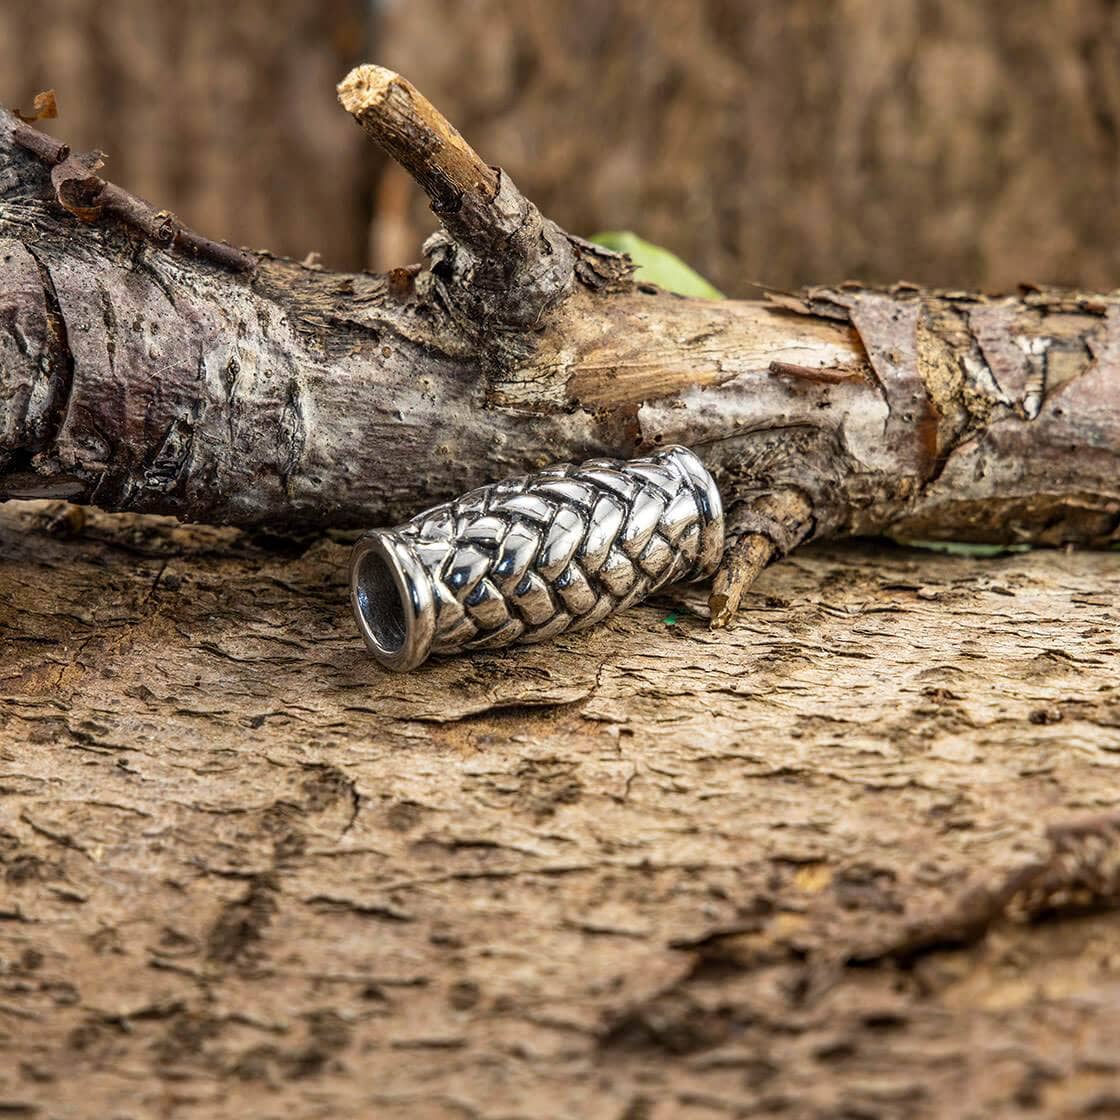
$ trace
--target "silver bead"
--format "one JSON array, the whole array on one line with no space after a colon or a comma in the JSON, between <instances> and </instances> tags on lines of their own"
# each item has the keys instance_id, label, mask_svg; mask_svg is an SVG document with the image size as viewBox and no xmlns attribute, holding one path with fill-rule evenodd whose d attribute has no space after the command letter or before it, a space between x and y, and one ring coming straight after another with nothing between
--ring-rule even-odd
<instances>
[{"instance_id":1,"label":"silver bead","mask_svg":"<svg viewBox=\"0 0 1120 1120\"><path fill-rule=\"evenodd\" d=\"M683 578L700 579L713 573L722 557L725 524L716 482L693 453L682 447L670 447L649 457L628 461L592 460L577 466L562 463L535 474L485 486L420 514L401 527L371 531L356 544L351 563L352 602L365 642L384 667L399 671L414 669L432 653L498 648L517 642L536 642L588 626L629 607L662 586Z\"/></svg>"}]
</instances>

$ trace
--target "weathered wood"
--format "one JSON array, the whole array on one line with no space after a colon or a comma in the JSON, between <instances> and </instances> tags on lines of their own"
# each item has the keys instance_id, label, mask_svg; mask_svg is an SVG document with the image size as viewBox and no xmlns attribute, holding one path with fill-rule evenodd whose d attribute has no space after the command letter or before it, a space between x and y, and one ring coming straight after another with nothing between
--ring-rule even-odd
<instances>
[{"instance_id":1,"label":"weathered wood","mask_svg":"<svg viewBox=\"0 0 1120 1120\"><path fill-rule=\"evenodd\" d=\"M0 1108L6 1115L88 1117L376 1116L380 1120L543 1117L712 1120L743 1115L918 1117L1106 1116L1120 1099L1115 823L1120 752L1120 570L1114 554L1040 551L981 562L866 544L815 545L766 571L729 630L707 630L699 591L668 598L551 645L436 663L409 677L384 675L362 649L346 604L347 543L330 535L301 545L161 519L92 513L83 534L67 539L46 532L43 507L0 506Z\"/></svg>"},{"instance_id":2,"label":"weathered wood","mask_svg":"<svg viewBox=\"0 0 1120 1120\"><path fill-rule=\"evenodd\" d=\"M752 302L682 300L630 279L623 259L562 233L498 173L492 181L459 136L394 74L362 67L341 88L347 106L430 190L447 230L428 241L426 266L379 277L328 273L260 256L255 264L189 258L133 220L77 226L71 211L94 217L50 180L25 126L0 119L7 317L13 324L0 449L0 496L61 496L114 509L172 513L187 519L282 528L365 525L391 520L477 483L557 459L638 452L668 442L699 449L722 483L734 530L762 535L781 553L805 538L842 533L890 532L910 536L1103 545L1120 532L1120 299L1035 289L1013 298L848 287ZM797 496L810 511L796 525L780 525L763 507L782 494ZM96 178L92 201L106 193Z\"/></svg>"},{"instance_id":3,"label":"weathered wood","mask_svg":"<svg viewBox=\"0 0 1120 1120\"><path fill-rule=\"evenodd\" d=\"M491 203L498 191L499 173L485 164L436 108L405 79L394 72L378 66L364 65L356 69L337 87L340 101L372 138L421 185L437 212L453 213L463 205L465 196L474 196L479 203Z\"/></svg>"},{"instance_id":4,"label":"weathered wood","mask_svg":"<svg viewBox=\"0 0 1120 1120\"><path fill-rule=\"evenodd\" d=\"M416 678L387 680L361 652L345 603L346 541L336 534L292 540L130 516L81 515L13 503L0 507L0 1113L14 1116L495 1118L515 1115L644 1120L752 1115L835 1117L1106 1115L1120 1102L1116 976L1117 567L1113 555L1047 552L976 562L857 545L814 546L767 573L728 632L709 633L698 597L666 599L591 634L540 649L434 665ZM341 423L375 480L321 489L307 519L401 507L465 484L485 463L438 461L435 409L417 414L416 432L390 416L389 389L420 399L433 327L398 313L418 274L367 282L261 261L261 281L232 283L110 225L89 229L61 220L48 189L34 204L0 202L7 237L0 357L7 476L95 488L94 427L69 426L64 446L85 477L27 459L54 443L75 403L117 433L111 449L158 491L188 426L200 465L189 500L252 524L262 507L232 502L238 484L290 523L297 504L274 483L296 429L262 387L277 369ZM846 443L845 424L819 414L877 399L862 344L873 309L917 303L920 368L951 404L937 446L952 444L961 416L979 426L952 461L968 492L1001 494L975 532L1007 526L1008 493L1033 495L1022 529L1060 540L1086 511L1043 522L1071 475L1046 475L1053 456L1107 470L1108 416L1090 393L1073 455L1045 401L1034 426L1035 337L1050 337L1051 391L1112 367L1108 302L1036 293L1008 302L908 293L868 296L857 331L837 317L851 293L811 294L790 304L706 309L698 339L691 304L631 291L615 323L573 314L564 326L589 349L573 358L550 333L536 341L558 374L537 388L483 360L469 338L439 380L498 426L494 439L451 446L506 471L553 451L551 409L587 411L611 447L635 446L674 420L700 435L725 406L756 438L743 475L760 499L813 461L811 431ZM966 520L959 490L933 487L906 508L915 533ZM789 505L752 502L743 511L746 542L790 543ZM414 339L412 379L381 381L374 327ZM190 374L232 381L156 456L178 403L192 401ZM353 430L375 408L378 436L400 426L407 470ZM1019 432L1027 452L994 480L975 477ZM230 298L213 353L193 313ZM506 411L522 405L520 442L502 443ZM252 450L261 474L217 471ZM150 328L164 317L204 358ZM800 424L774 432L750 427L793 411ZM991 406L985 364L1013 403ZM826 398L798 396L822 376L838 383ZM720 341L740 348L742 365L720 368ZM1096 492L1097 537L1107 540L1108 506ZM844 35L872 25L846 10ZM238 343L239 307L257 334ZM27 350L48 358L28 381ZM903 461L925 464L918 441Z\"/></svg>"}]
</instances>

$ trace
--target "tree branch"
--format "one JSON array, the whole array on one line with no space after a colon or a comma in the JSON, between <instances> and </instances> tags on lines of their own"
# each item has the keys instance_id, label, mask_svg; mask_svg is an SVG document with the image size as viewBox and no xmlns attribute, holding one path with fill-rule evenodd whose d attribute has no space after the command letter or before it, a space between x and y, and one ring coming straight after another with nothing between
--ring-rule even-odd
<instances>
[{"instance_id":1,"label":"tree branch","mask_svg":"<svg viewBox=\"0 0 1120 1120\"><path fill-rule=\"evenodd\" d=\"M112 215L132 226L155 244L187 252L199 259L208 260L235 271L250 271L256 265L256 258L225 243L216 242L185 227L169 212L154 207L119 187L98 177L95 172L104 165L104 154L99 152L71 156L69 147L37 131L24 123L13 130L13 141L52 166L51 179L59 203L82 222L95 222L105 215Z\"/></svg>"},{"instance_id":2,"label":"tree branch","mask_svg":"<svg viewBox=\"0 0 1120 1120\"><path fill-rule=\"evenodd\" d=\"M476 338L483 354L498 365L526 358L529 349L519 335L536 330L549 308L570 291L575 278L576 252L571 239L524 197L505 173L488 167L435 107L400 76L379 66L365 65L354 69L338 87L340 101L375 141L414 178L428 196L445 232L429 240L424 249L429 259L429 292L451 311L462 331Z\"/></svg>"},{"instance_id":3,"label":"tree branch","mask_svg":"<svg viewBox=\"0 0 1120 1120\"><path fill-rule=\"evenodd\" d=\"M338 86L339 100L347 112L351 113L371 138L410 174L425 191L436 211L445 214L457 213L466 197L483 206L492 203L498 190L499 173L487 166L435 107L405 79L390 70L374 65L363 65L354 69Z\"/></svg>"},{"instance_id":4,"label":"tree branch","mask_svg":"<svg viewBox=\"0 0 1120 1120\"><path fill-rule=\"evenodd\" d=\"M59 496L112 509L170 513L186 519L285 529L391 523L472 486L556 460L635 454L672 442L696 448L720 481L730 521L744 539L720 579L716 615L724 621L766 554L824 534L887 532L910 537L1104 545L1120 537L1120 298L1031 289L1012 297L846 286L744 302L687 300L631 280L629 260L572 237L541 216L503 172L490 170L426 100L388 70L362 66L339 87L344 106L426 189L444 228L425 244L425 265L381 277L330 273L208 242L95 175L101 157L78 157L3 113L0 124L0 497ZM782 515L770 505L782 495L797 497Z\"/></svg>"}]
</instances>

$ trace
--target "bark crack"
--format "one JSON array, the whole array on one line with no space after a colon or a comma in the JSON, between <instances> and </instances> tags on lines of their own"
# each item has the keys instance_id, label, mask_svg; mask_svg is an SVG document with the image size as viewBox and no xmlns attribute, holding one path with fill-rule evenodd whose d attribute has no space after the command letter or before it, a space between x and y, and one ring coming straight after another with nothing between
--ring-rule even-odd
<instances>
[{"instance_id":1,"label":"bark crack","mask_svg":"<svg viewBox=\"0 0 1120 1120\"><path fill-rule=\"evenodd\" d=\"M48 324L51 347L51 382L48 404L42 410L43 418L33 450L37 451L50 446L65 425L69 412L74 383L74 358L70 347L68 327L60 305L58 295L50 269L42 257L36 253L34 245L29 244L25 247L35 263L40 276L47 309Z\"/></svg>"}]
</instances>

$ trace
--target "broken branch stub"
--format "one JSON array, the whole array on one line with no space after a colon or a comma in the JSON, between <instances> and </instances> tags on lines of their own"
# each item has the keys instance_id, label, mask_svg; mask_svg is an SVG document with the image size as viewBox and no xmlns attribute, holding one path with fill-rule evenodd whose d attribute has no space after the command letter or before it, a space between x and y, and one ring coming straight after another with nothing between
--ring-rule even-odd
<instances>
[{"instance_id":1,"label":"broken branch stub","mask_svg":"<svg viewBox=\"0 0 1120 1120\"><path fill-rule=\"evenodd\" d=\"M486 164L436 108L404 78L394 72L375 65L363 65L354 69L338 86L338 96L342 105L377 143L416 180L429 196L434 210L441 214L455 214L459 209L466 195L486 201L492 200L498 189L498 173Z\"/></svg>"},{"instance_id":2,"label":"broken branch stub","mask_svg":"<svg viewBox=\"0 0 1120 1120\"><path fill-rule=\"evenodd\" d=\"M446 232L433 235L425 245L432 280L461 326L474 336L491 335L495 354L512 344L511 339L495 340L492 332L521 332L536 327L547 309L570 289L574 278L575 254L569 237L524 197L506 173L488 166L440 112L403 77L382 67L367 65L356 67L338 87L339 101L364 129L423 189Z\"/></svg>"}]
</instances>

